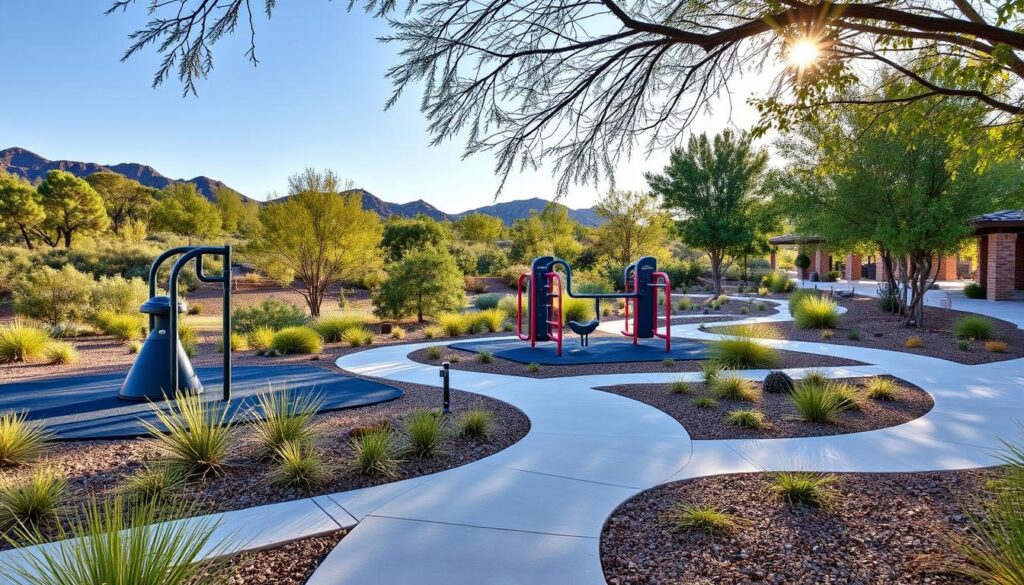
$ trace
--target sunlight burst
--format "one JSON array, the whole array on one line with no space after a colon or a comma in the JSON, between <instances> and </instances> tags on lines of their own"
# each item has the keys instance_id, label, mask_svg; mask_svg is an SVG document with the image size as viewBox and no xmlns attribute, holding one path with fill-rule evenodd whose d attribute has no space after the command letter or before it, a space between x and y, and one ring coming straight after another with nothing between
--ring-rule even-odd
<instances>
[{"instance_id":1,"label":"sunlight burst","mask_svg":"<svg viewBox=\"0 0 1024 585\"><path fill-rule=\"evenodd\" d=\"M788 49L787 58L789 65L802 69L814 64L820 56L821 51L816 40L808 38L800 38L791 42Z\"/></svg>"}]
</instances>

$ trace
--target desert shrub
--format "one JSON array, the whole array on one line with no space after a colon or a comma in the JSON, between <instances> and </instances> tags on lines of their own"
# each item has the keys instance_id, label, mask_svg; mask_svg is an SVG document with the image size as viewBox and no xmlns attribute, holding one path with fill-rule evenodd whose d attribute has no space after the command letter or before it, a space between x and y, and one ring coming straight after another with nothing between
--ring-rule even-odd
<instances>
[{"instance_id":1,"label":"desert shrub","mask_svg":"<svg viewBox=\"0 0 1024 585\"><path fill-rule=\"evenodd\" d=\"M739 324L725 325L714 329L714 331L722 334L748 338L775 339L783 339L783 335L780 329L776 325L769 323L749 323L747 324Z\"/></svg>"},{"instance_id":2,"label":"desert shrub","mask_svg":"<svg viewBox=\"0 0 1024 585\"><path fill-rule=\"evenodd\" d=\"M918 336L912 336L907 338L904 342L904 346L908 348L920 348L924 346L924 343L922 338Z\"/></svg>"},{"instance_id":3,"label":"desert shrub","mask_svg":"<svg viewBox=\"0 0 1024 585\"><path fill-rule=\"evenodd\" d=\"M452 354L448 356L447 357L447 361L448 361L452 364L456 364L460 362L461 359L459 354L455 353Z\"/></svg>"},{"instance_id":4,"label":"desert shrub","mask_svg":"<svg viewBox=\"0 0 1024 585\"><path fill-rule=\"evenodd\" d=\"M247 333L262 327L266 327L276 331L284 328L306 325L308 318L304 310L297 305L271 297L264 300L258 305L236 309L232 315L232 326L236 332Z\"/></svg>"},{"instance_id":5,"label":"desert shrub","mask_svg":"<svg viewBox=\"0 0 1024 585\"><path fill-rule=\"evenodd\" d=\"M421 409L413 412L404 420L403 427L408 444L406 451L412 456L422 458L431 458L440 454L447 432L443 418L435 412Z\"/></svg>"},{"instance_id":6,"label":"desert shrub","mask_svg":"<svg viewBox=\"0 0 1024 585\"><path fill-rule=\"evenodd\" d=\"M987 295L986 289L980 285L972 282L965 285L963 292L966 297L970 299L984 299Z\"/></svg>"},{"instance_id":7,"label":"desert shrub","mask_svg":"<svg viewBox=\"0 0 1024 585\"><path fill-rule=\"evenodd\" d=\"M275 457L277 465L268 478L271 484L283 487L310 490L326 484L331 478L331 468L324 460L323 456L319 450L307 444L284 443L276 450Z\"/></svg>"},{"instance_id":8,"label":"desert shrub","mask_svg":"<svg viewBox=\"0 0 1024 585\"><path fill-rule=\"evenodd\" d=\"M676 381L675 381L670 384L670 392L673 394L691 394L693 390L691 384L685 380L681 379Z\"/></svg>"},{"instance_id":9,"label":"desert shrub","mask_svg":"<svg viewBox=\"0 0 1024 585\"><path fill-rule=\"evenodd\" d=\"M674 358L670 357L667 357L663 358L662 363L663 367L667 368L671 368L675 366L675 362Z\"/></svg>"},{"instance_id":10,"label":"desert shrub","mask_svg":"<svg viewBox=\"0 0 1024 585\"><path fill-rule=\"evenodd\" d=\"M186 323L180 322L178 324L178 337L187 355L194 356L196 352L198 344L198 332L190 325Z\"/></svg>"},{"instance_id":11,"label":"desert shrub","mask_svg":"<svg viewBox=\"0 0 1024 585\"><path fill-rule=\"evenodd\" d=\"M587 322L596 318L594 304L592 299L575 298L564 296L562 298L562 312L563 320L566 324L570 321Z\"/></svg>"},{"instance_id":12,"label":"desert shrub","mask_svg":"<svg viewBox=\"0 0 1024 585\"><path fill-rule=\"evenodd\" d=\"M91 295L95 282L91 275L80 272L71 266L65 266L58 270L45 266L34 268L27 276L17 280L13 288L14 310L16 314L54 326L66 323L78 323L83 321L90 310Z\"/></svg>"},{"instance_id":13,"label":"desert shrub","mask_svg":"<svg viewBox=\"0 0 1024 585\"><path fill-rule=\"evenodd\" d=\"M428 359L433 360L439 360L443 353L443 348L440 346L433 346L428 348L427 349L427 353Z\"/></svg>"},{"instance_id":14,"label":"desert shrub","mask_svg":"<svg viewBox=\"0 0 1024 585\"><path fill-rule=\"evenodd\" d=\"M456 425L457 431L460 436L480 439L485 438L490 435L493 424L494 416L491 411L477 409L468 411L460 416Z\"/></svg>"},{"instance_id":15,"label":"desert shrub","mask_svg":"<svg viewBox=\"0 0 1024 585\"><path fill-rule=\"evenodd\" d=\"M797 304L796 311L793 315L795 326L800 329L819 328L835 328L839 321L839 315L836 304L826 297L814 295L806 297Z\"/></svg>"},{"instance_id":16,"label":"desert shrub","mask_svg":"<svg viewBox=\"0 0 1024 585\"><path fill-rule=\"evenodd\" d=\"M398 452L393 439L391 432L387 430L375 430L353 437L352 444L354 455L353 465L359 473L369 476L393 477L397 476L397 467L399 462L396 457Z\"/></svg>"},{"instance_id":17,"label":"desert shrub","mask_svg":"<svg viewBox=\"0 0 1024 585\"><path fill-rule=\"evenodd\" d=\"M270 352L276 354L313 354L322 352L322 340L315 330L305 326L285 327L274 334L270 346Z\"/></svg>"},{"instance_id":18,"label":"desert shrub","mask_svg":"<svg viewBox=\"0 0 1024 585\"><path fill-rule=\"evenodd\" d=\"M839 280L842 274L838 271L828 271L823 275L822 280L825 282L835 282Z\"/></svg>"},{"instance_id":19,"label":"desert shrub","mask_svg":"<svg viewBox=\"0 0 1024 585\"><path fill-rule=\"evenodd\" d=\"M196 303L194 304L187 304L187 315L201 315L203 311L203 305Z\"/></svg>"},{"instance_id":20,"label":"desert shrub","mask_svg":"<svg viewBox=\"0 0 1024 585\"><path fill-rule=\"evenodd\" d=\"M342 341L345 333L349 330L359 328L364 328L366 322L363 318L352 316L335 316L331 317L320 317L314 322L313 327L325 342L332 343Z\"/></svg>"},{"instance_id":21,"label":"desert shrub","mask_svg":"<svg viewBox=\"0 0 1024 585\"><path fill-rule=\"evenodd\" d=\"M91 312L108 311L115 313L129 314L133 313L138 314L140 307L149 297L148 284L141 278L132 278L128 279L117 276L101 276L92 288L90 308Z\"/></svg>"},{"instance_id":22,"label":"desert shrub","mask_svg":"<svg viewBox=\"0 0 1024 585\"><path fill-rule=\"evenodd\" d=\"M718 406L718 402L712 398L704 396L697 398L693 401L694 406L704 409L714 408Z\"/></svg>"},{"instance_id":23,"label":"desert shrub","mask_svg":"<svg viewBox=\"0 0 1024 585\"><path fill-rule=\"evenodd\" d=\"M866 382L866 395L872 399L887 401L895 401L899 398L900 386L893 379L882 377L873 377Z\"/></svg>"},{"instance_id":24,"label":"desert shrub","mask_svg":"<svg viewBox=\"0 0 1024 585\"><path fill-rule=\"evenodd\" d=\"M261 354L266 353L270 348L272 344L274 336L274 330L264 325L253 330L246 335L246 339L250 347Z\"/></svg>"},{"instance_id":25,"label":"desert shrub","mask_svg":"<svg viewBox=\"0 0 1024 585\"><path fill-rule=\"evenodd\" d=\"M494 309L497 308L499 303L506 295L498 293L488 293L486 294L481 294L474 299L473 303L476 308L480 310Z\"/></svg>"},{"instance_id":26,"label":"desert shrub","mask_svg":"<svg viewBox=\"0 0 1024 585\"><path fill-rule=\"evenodd\" d=\"M726 376L719 376L710 386L710 391L715 398L727 400L738 400L752 402L756 400L758 395L756 384L752 381L735 374L731 374Z\"/></svg>"},{"instance_id":27,"label":"desert shrub","mask_svg":"<svg viewBox=\"0 0 1024 585\"><path fill-rule=\"evenodd\" d=\"M984 346L986 351L994 353L1004 353L1008 351L1008 345L1006 342L999 340L990 340L985 342Z\"/></svg>"},{"instance_id":28,"label":"desert shrub","mask_svg":"<svg viewBox=\"0 0 1024 585\"><path fill-rule=\"evenodd\" d=\"M500 272L498 276L502 283L511 288L517 288L520 275L527 272L530 272L530 266L526 265L513 265L507 267Z\"/></svg>"},{"instance_id":29,"label":"desert shrub","mask_svg":"<svg viewBox=\"0 0 1024 585\"><path fill-rule=\"evenodd\" d=\"M725 367L723 363L714 359L701 361L700 369L704 377L705 383L710 386L721 374Z\"/></svg>"},{"instance_id":30,"label":"desert shrub","mask_svg":"<svg viewBox=\"0 0 1024 585\"><path fill-rule=\"evenodd\" d=\"M821 507L833 490L829 487L837 481L837 477L832 474L784 471L772 473L772 489L782 500L791 505L802 505L812 507Z\"/></svg>"},{"instance_id":31,"label":"desert shrub","mask_svg":"<svg viewBox=\"0 0 1024 585\"><path fill-rule=\"evenodd\" d=\"M284 388L280 390L269 389L257 395L257 406L249 414L254 434L259 447L259 455L264 458L272 458L286 443L298 447L312 446L318 434L312 422L325 401L322 395L309 392L297 392Z\"/></svg>"},{"instance_id":32,"label":"desert shrub","mask_svg":"<svg viewBox=\"0 0 1024 585\"><path fill-rule=\"evenodd\" d=\"M92 319L97 328L104 333L123 341L142 338L147 322L147 316L139 312L119 313L110 309L102 309L94 314Z\"/></svg>"},{"instance_id":33,"label":"desert shrub","mask_svg":"<svg viewBox=\"0 0 1024 585\"><path fill-rule=\"evenodd\" d=\"M22 555L0 563L5 573L17 576L17 582L27 585L126 585L137 584L188 585L201 582L212 585L223 581L205 574L210 570L210 564L201 562L206 555L217 556L227 553L225 544L212 540L218 522L208 516L187 522L160 522L168 517L186 517L194 514L193 507L184 502L169 509L156 503L129 506L120 496L109 500L92 500L80 514L70 520L70 528L59 527L56 544L37 548L38 554ZM17 533L19 540L38 545L53 540L53 535L39 530L19 529Z\"/></svg>"},{"instance_id":34,"label":"desert shrub","mask_svg":"<svg viewBox=\"0 0 1024 585\"><path fill-rule=\"evenodd\" d=\"M540 371L541 368L539 363L531 362L527 367L528 372L532 373L536 373Z\"/></svg>"},{"instance_id":35,"label":"desert shrub","mask_svg":"<svg viewBox=\"0 0 1024 585\"><path fill-rule=\"evenodd\" d=\"M187 483L187 476L180 468L161 465L147 465L128 476L120 486L119 491L131 502L136 504L153 502L158 503L166 502L180 493Z\"/></svg>"},{"instance_id":36,"label":"desert shrub","mask_svg":"<svg viewBox=\"0 0 1024 585\"><path fill-rule=\"evenodd\" d=\"M472 328L476 331L486 330L488 332L495 332L500 331L507 317L506 313L499 309L494 308L482 310L470 315L472 322Z\"/></svg>"},{"instance_id":37,"label":"desert shrub","mask_svg":"<svg viewBox=\"0 0 1024 585\"><path fill-rule=\"evenodd\" d=\"M141 350L142 342L138 340L130 340L125 343L125 347L128 354L133 355L137 354Z\"/></svg>"},{"instance_id":38,"label":"desert shrub","mask_svg":"<svg viewBox=\"0 0 1024 585\"><path fill-rule=\"evenodd\" d=\"M987 340L992 338L994 334L994 324L990 319L977 315L967 315L957 320L953 326L953 330L957 337L963 339Z\"/></svg>"},{"instance_id":39,"label":"desert shrub","mask_svg":"<svg viewBox=\"0 0 1024 585\"><path fill-rule=\"evenodd\" d=\"M765 392L774 393L789 394L795 389L795 385L791 377L783 371L771 371L765 378L762 385Z\"/></svg>"},{"instance_id":40,"label":"desert shrub","mask_svg":"<svg viewBox=\"0 0 1024 585\"><path fill-rule=\"evenodd\" d=\"M801 420L812 423L832 423L843 411L843 398L831 390L828 385L808 384L805 379L789 397L797 413L797 417Z\"/></svg>"},{"instance_id":41,"label":"desert shrub","mask_svg":"<svg viewBox=\"0 0 1024 585\"><path fill-rule=\"evenodd\" d=\"M471 320L466 315L459 313L448 313L438 316L438 324L447 336L457 336L465 334L470 328L472 324Z\"/></svg>"},{"instance_id":42,"label":"desert shrub","mask_svg":"<svg viewBox=\"0 0 1024 585\"><path fill-rule=\"evenodd\" d=\"M53 438L52 434L39 424L29 421L27 412L5 412L0 417L0 467L4 467L24 464L37 458L47 450Z\"/></svg>"},{"instance_id":43,"label":"desert shrub","mask_svg":"<svg viewBox=\"0 0 1024 585\"><path fill-rule=\"evenodd\" d=\"M710 343L710 351L713 358L727 367L736 369L753 368L768 368L777 367L781 362L781 357L778 350L748 337L732 337L724 339L716 340Z\"/></svg>"},{"instance_id":44,"label":"desert shrub","mask_svg":"<svg viewBox=\"0 0 1024 585\"><path fill-rule=\"evenodd\" d=\"M241 351L246 351L250 349L250 347L247 336L239 334L233 334L231 337L231 347L230 349L233 354ZM218 353L223 353L224 349L224 339L217 339L215 347L215 351Z\"/></svg>"},{"instance_id":45,"label":"desert shrub","mask_svg":"<svg viewBox=\"0 0 1024 585\"><path fill-rule=\"evenodd\" d=\"M357 347L369 345L373 344L374 338L373 333L364 327L360 327L347 329L342 335L342 340L352 347Z\"/></svg>"},{"instance_id":46,"label":"desert shrub","mask_svg":"<svg viewBox=\"0 0 1024 585\"><path fill-rule=\"evenodd\" d=\"M834 336L834 329L820 329L820 337L825 340L831 340Z\"/></svg>"},{"instance_id":47,"label":"desert shrub","mask_svg":"<svg viewBox=\"0 0 1024 585\"><path fill-rule=\"evenodd\" d=\"M693 300L687 297L683 297L676 302L676 306L677 310L682 311L688 311L694 308L696 305Z\"/></svg>"},{"instance_id":48,"label":"desert shrub","mask_svg":"<svg viewBox=\"0 0 1024 585\"><path fill-rule=\"evenodd\" d=\"M667 513L667 520L672 530L680 532L701 531L708 535L733 532L739 528L740 524L735 516L715 507L709 506L700 506L684 504L674 504Z\"/></svg>"},{"instance_id":49,"label":"desert shrub","mask_svg":"<svg viewBox=\"0 0 1024 585\"><path fill-rule=\"evenodd\" d=\"M422 332L425 339L432 339L445 336L446 332L443 328L437 325L430 325L423 328Z\"/></svg>"},{"instance_id":50,"label":"desert shrub","mask_svg":"<svg viewBox=\"0 0 1024 585\"><path fill-rule=\"evenodd\" d=\"M740 410L731 411L725 416L726 423L739 428L757 430L768 428L770 426L763 413L755 410Z\"/></svg>"},{"instance_id":51,"label":"desert shrub","mask_svg":"<svg viewBox=\"0 0 1024 585\"><path fill-rule=\"evenodd\" d=\"M231 448L231 432L233 421L227 404L203 400L201 395L177 393L173 399L168 399L165 407L155 403L151 405L160 425L144 420L141 423L147 431L168 453L168 460L170 464L191 475L205 476L211 473L218 474L222 469Z\"/></svg>"},{"instance_id":52,"label":"desert shrub","mask_svg":"<svg viewBox=\"0 0 1024 585\"><path fill-rule=\"evenodd\" d=\"M970 340L958 340L957 346L960 351L970 351L971 347L971 343Z\"/></svg>"},{"instance_id":53,"label":"desert shrub","mask_svg":"<svg viewBox=\"0 0 1024 585\"><path fill-rule=\"evenodd\" d=\"M850 329L847 334L847 339L851 341L856 341L860 339L860 332L855 329Z\"/></svg>"},{"instance_id":54,"label":"desert shrub","mask_svg":"<svg viewBox=\"0 0 1024 585\"><path fill-rule=\"evenodd\" d=\"M496 308L502 311L512 319L517 314L518 306L518 300L516 295L506 294L499 299L495 307ZM528 298L523 298L523 310L525 314L528 314Z\"/></svg>"},{"instance_id":55,"label":"desert shrub","mask_svg":"<svg viewBox=\"0 0 1024 585\"><path fill-rule=\"evenodd\" d=\"M60 506L68 491L68 485L66 479L50 466L42 466L34 470L26 482L20 484L8 479L0 485L0 527L7 528L20 527L34 528L44 521L55 517Z\"/></svg>"},{"instance_id":56,"label":"desert shrub","mask_svg":"<svg viewBox=\"0 0 1024 585\"><path fill-rule=\"evenodd\" d=\"M790 279L785 271L776 271L766 274L761 281L761 285L773 293L780 293L791 292L795 287L795 282Z\"/></svg>"},{"instance_id":57,"label":"desert shrub","mask_svg":"<svg viewBox=\"0 0 1024 585\"><path fill-rule=\"evenodd\" d=\"M30 362L44 358L46 354L46 348L53 342L48 334L42 329L25 324L16 320L12 325L0 325L0 362L15 362L19 361Z\"/></svg>"},{"instance_id":58,"label":"desert shrub","mask_svg":"<svg viewBox=\"0 0 1024 585\"><path fill-rule=\"evenodd\" d=\"M791 315L795 315L796 310L800 303L805 299L814 296L820 296L816 291L809 289L796 289L791 294L787 302L788 309Z\"/></svg>"},{"instance_id":59,"label":"desert shrub","mask_svg":"<svg viewBox=\"0 0 1024 585\"><path fill-rule=\"evenodd\" d=\"M390 335L392 339L401 340L406 337L406 331L401 327L397 326L393 326Z\"/></svg>"},{"instance_id":60,"label":"desert shrub","mask_svg":"<svg viewBox=\"0 0 1024 585\"><path fill-rule=\"evenodd\" d=\"M69 343L61 341L52 341L46 346L45 353L45 357L48 363L64 365L71 364L78 362L79 354L75 347Z\"/></svg>"},{"instance_id":61,"label":"desert shrub","mask_svg":"<svg viewBox=\"0 0 1024 585\"><path fill-rule=\"evenodd\" d=\"M493 354L488 351L480 351L476 356L477 361L483 364L489 364L493 363Z\"/></svg>"}]
</instances>

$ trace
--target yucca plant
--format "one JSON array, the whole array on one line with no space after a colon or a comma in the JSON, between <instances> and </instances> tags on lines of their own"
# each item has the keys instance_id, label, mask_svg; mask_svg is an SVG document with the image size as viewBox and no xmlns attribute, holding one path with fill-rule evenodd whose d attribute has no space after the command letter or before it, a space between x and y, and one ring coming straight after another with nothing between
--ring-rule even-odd
<instances>
[{"instance_id":1,"label":"yucca plant","mask_svg":"<svg viewBox=\"0 0 1024 585\"><path fill-rule=\"evenodd\" d=\"M471 410L461 415L456 426L460 436L480 439L485 438L490 435L493 424L494 415L491 411L483 410Z\"/></svg>"},{"instance_id":2,"label":"yucca plant","mask_svg":"<svg viewBox=\"0 0 1024 585\"><path fill-rule=\"evenodd\" d=\"M275 456L277 467L270 473L269 480L273 485L308 490L327 484L331 477L331 470L329 465L325 462L321 453L314 447L308 445L288 443L286 442L277 449Z\"/></svg>"},{"instance_id":3,"label":"yucca plant","mask_svg":"<svg viewBox=\"0 0 1024 585\"><path fill-rule=\"evenodd\" d=\"M761 412L754 410L735 410L726 414L725 420L727 424L743 429L759 430L768 428L770 426L765 416Z\"/></svg>"},{"instance_id":4,"label":"yucca plant","mask_svg":"<svg viewBox=\"0 0 1024 585\"><path fill-rule=\"evenodd\" d=\"M201 582L205 585L214 585L224 582L204 559L219 556L227 552L227 543L212 540L218 523L208 516L183 521L161 522L168 514L166 509L153 503L129 506L121 497L106 501L92 500L85 508L80 518L71 520L70 528L59 527L58 543L34 548L32 554L13 554L0 561L4 574L16 576L17 582L27 585L191 585ZM16 533L16 541L42 544L50 540L49 536L37 529L21 528ZM173 517L191 516L192 508L183 503L171 513Z\"/></svg>"},{"instance_id":5,"label":"yucca plant","mask_svg":"<svg viewBox=\"0 0 1024 585\"><path fill-rule=\"evenodd\" d=\"M711 393L716 398L726 400L733 400L753 402L757 399L758 395L757 385L752 381L735 374L718 377L710 386Z\"/></svg>"},{"instance_id":6,"label":"yucca plant","mask_svg":"<svg viewBox=\"0 0 1024 585\"><path fill-rule=\"evenodd\" d=\"M312 446L318 433L311 422L324 403L323 394L308 392L295 392L286 387L279 390L270 389L257 395L257 407L252 410L249 415L259 446L259 455L263 458L272 458L286 444L304 448Z\"/></svg>"},{"instance_id":7,"label":"yucca plant","mask_svg":"<svg viewBox=\"0 0 1024 585\"><path fill-rule=\"evenodd\" d=\"M837 477L832 474L784 471L772 474L772 490L787 503L793 505L803 505L811 507L820 507L832 492L830 486L837 481Z\"/></svg>"},{"instance_id":8,"label":"yucca plant","mask_svg":"<svg viewBox=\"0 0 1024 585\"><path fill-rule=\"evenodd\" d=\"M204 401L199 394L183 394L178 392L173 400L167 400L167 407L151 404L160 426L142 419L141 423L169 454L169 462L189 474L203 476L220 473L231 449L231 432L233 420L229 413L229 405L211 401Z\"/></svg>"},{"instance_id":9,"label":"yucca plant","mask_svg":"<svg viewBox=\"0 0 1024 585\"><path fill-rule=\"evenodd\" d=\"M62 501L67 496L68 486L66 479L53 468L49 466L41 466L35 470L26 482L19 484L9 480L0 485L0 528L7 529L18 527L36 528L44 521L55 518Z\"/></svg>"},{"instance_id":10,"label":"yucca plant","mask_svg":"<svg viewBox=\"0 0 1024 585\"><path fill-rule=\"evenodd\" d=\"M721 533L726 533L734 531L740 526L738 519L733 515L713 506L704 506L679 503L672 506L668 511L666 515L671 528L675 531L686 532L697 530L711 536Z\"/></svg>"},{"instance_id":11,"label":"yucca plant","mask_svg":"<svg viewBox=\"0 0 1024 585\"><path fill-rule=\"evenodd\" d=\"M782 362L778 350L749 337L731 337L711 342L711 354L713 358L727 367L736 369L755 368L775 368Z\"/></svg>"},{"instance_id":12,"label":"yucca plant","mask_svg":"<svg viewBox=\"0 0 1024 585\"><path fill-rule=\"evenodd\" d=\"M126 478L119 488L119 492L131 502L136 503L166 503L183 490L187 482L187 476L180 468L164 465L146 465Z\"/></svg>"},{"instance_id":13,"label":"yucca plant","mask_svg":"<svg viewBox=\"0 0 1024 585\"><path fill-rule=\"evenodd\" d=\"M443 443L447 434L444 419L437 413L423 409L412 412L404 422L403 428L408 442L407 451L411 456L422 458L430 458L439 455L442 451Z\"/></svg>"},{"instance_id":14,"label":"yucca plant","mask_svg":"<svg viewBox=\"0 0 1024 585\"><path fill-rule=\"evenodd\" d=\"M0 362L15 362L19 361L30 362L44 358L47 346L51 343L51 337L43 330L17 321L10 325L0 326Z\"/></svg>"},{"instance_id":15,"label":"yucca plant","mask_svg":"<svg viewBox=\"0 0 1024 585\"><path fill-rule=\"evenodd\" d=\"M28 412L7 412L0 415L0 467L19 465L35 459L45 452L53 438L52 434L41 425L27 420Z\"/></svg>"},{"instance_id":16,"label":"yucca plant","mask_svg":"<svg viewBox=\"0 0 1024 585\"><path fill-rule=\"evenodd\" d=\"M386 430L374 430L354 437L351 442L355 454L353 465L359 473L369 476L378 476L390 478L397 476L397 470L399 462L397 458L397 451L391 431Z\"/></svg>"},{"instance_id":17,"label":"yucca plant","mask_svg":"<svg viewBox=\"0 0 1024 585\"><path fill-rule=\"evenodd\" d=\"M890 401L897 401L900 393L900 386L893 379L884 377L873 377L866 382L866 393L869 398L877 400Z\"/></svg>"}]
</instances>

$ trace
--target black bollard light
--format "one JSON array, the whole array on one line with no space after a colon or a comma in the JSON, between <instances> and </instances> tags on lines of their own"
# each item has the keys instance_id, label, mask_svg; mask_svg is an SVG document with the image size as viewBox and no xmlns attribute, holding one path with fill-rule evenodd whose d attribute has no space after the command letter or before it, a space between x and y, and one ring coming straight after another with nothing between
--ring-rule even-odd
<instances>
[{"instance_id":1,"label":"black bollard light","mask_svg":"<svg viewBox=\"0 0 1024 585\"><path fill-rule=\"evenodd\" d=\"M442 413L447 415L450 411L450 362L442 362L440 372L439 370L439 375L443 380L443 402Z\"/></svg>"}]
</instances>

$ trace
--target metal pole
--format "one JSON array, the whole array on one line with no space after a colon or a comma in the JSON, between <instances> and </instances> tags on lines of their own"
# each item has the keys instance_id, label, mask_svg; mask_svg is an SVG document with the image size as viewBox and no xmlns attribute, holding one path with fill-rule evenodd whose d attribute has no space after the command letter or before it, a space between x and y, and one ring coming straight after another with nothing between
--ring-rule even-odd
<instances>
[{"instance_id":1,"label":"metal pole","mask_svg":"<svg viewBox=\"0 0 1024 585\"><path fill-rule=\"evenodd\" d=\"M224 346L223 359L223 401L230 401L231 397L232 362L232 324L231 305L232 271L231 248L230 244L225 244L222 259L222 273L224 290L223 295L223 342Z\"/></svg>"},{"instance_id":2,"label":"metal pole","mask_svg":"<svg viewBox=\"0 0 1024 585\"><path fill-rule=\"evenodd\" d=\"M442 410L443 414L448 414L450 411L450 362L443 362L441 365L442 368L439 374L443 379L443 406Z\"/></svg>"}]
</instances>

